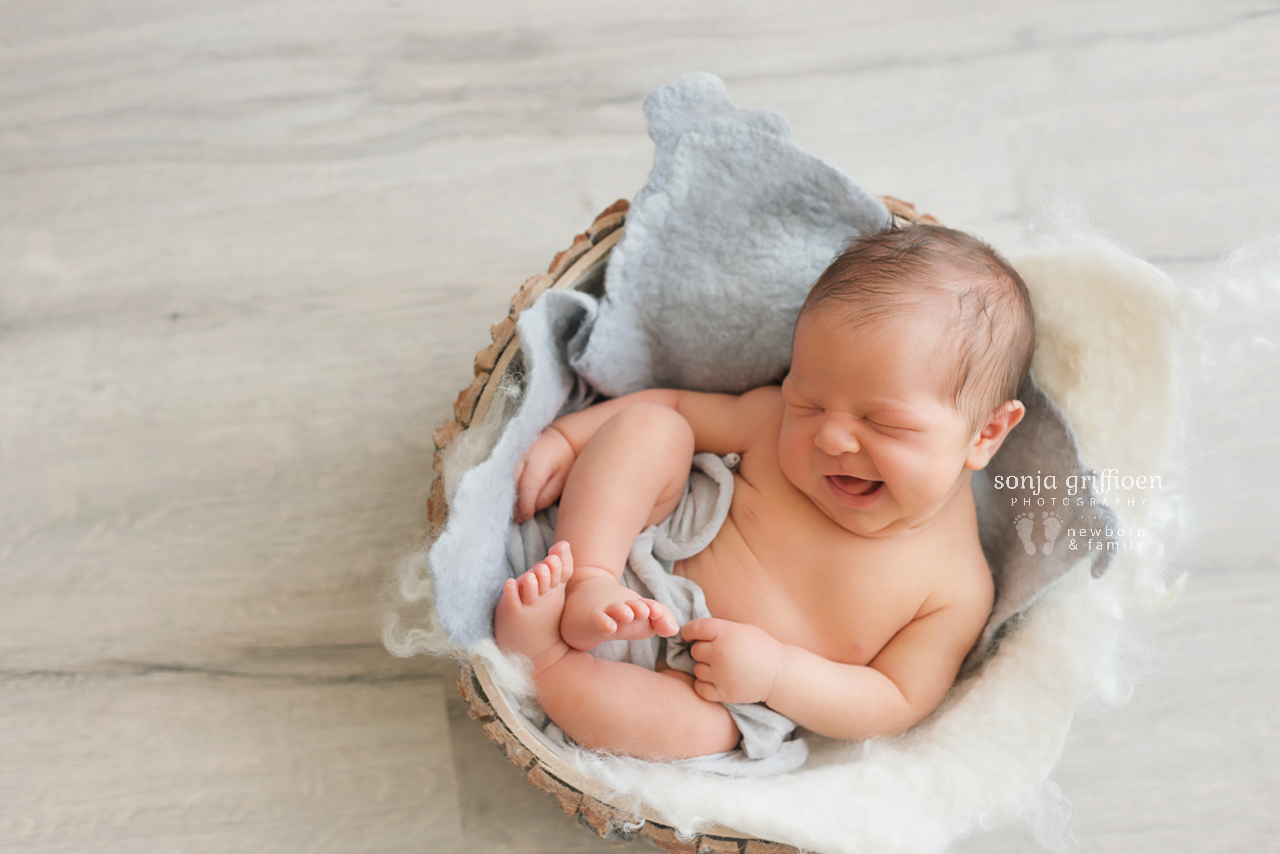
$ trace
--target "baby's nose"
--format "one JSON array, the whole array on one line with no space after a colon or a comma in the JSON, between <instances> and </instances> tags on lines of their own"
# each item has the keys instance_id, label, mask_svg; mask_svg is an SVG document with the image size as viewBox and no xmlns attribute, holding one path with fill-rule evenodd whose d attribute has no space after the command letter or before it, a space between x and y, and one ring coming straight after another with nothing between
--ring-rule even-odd
<instances>
[{"instance_id":1,"label":"baby's nose","mask_svg":"<svg viewBox=\"0 0 1280 854\"><path fill-rule=\"evenodd\" d=\"M849 419L834 417L829 415L824 418L815 438L815 444L826 453L836 457L846 453L856 453L860 451L860 444L854 431L852 423L844 423Z\"/></svg>"}]
</instances>

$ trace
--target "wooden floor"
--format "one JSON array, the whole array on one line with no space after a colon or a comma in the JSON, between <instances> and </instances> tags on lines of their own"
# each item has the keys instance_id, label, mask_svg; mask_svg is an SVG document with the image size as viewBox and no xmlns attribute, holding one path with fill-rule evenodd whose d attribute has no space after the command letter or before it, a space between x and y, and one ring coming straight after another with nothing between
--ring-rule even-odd
<instances>
[{"instance_id":1,"label":"wooden floor","mask_svg":"<svg viewBox=\"0 0 1280 854\"><path fill-rule=\"evenodd\" d=\"M641 188L652 157L639 104L650 89L692 69L720 73L737 103L783 112L801 144L875 190L900 196L1011 251L1026 243L1030 218L1047 207L1086 211L1096 229L1194 286L1232 249L1280 232L1280 4L1251 0L1064 3L991 2L595 3L577 0L451 4L427 1L25 2L0 3L0 849L27 852L594 852L613 848L561 817L552 799L527 786L464 714L445 664L392 659L379 644L379 612L390 565L422 535L433 428L444 419L509 295L608 204ZM1280 471L1280 356L1261 342L1199 384L1179 460L1189 468L1186 532L1172 563L1191 577L1178 608L1135 630L1136 689L1127 708L1090 710L1074 727L1055 779L1073 804L1068 851L1276 851L1280 834L1280 534L1271 512ZM962 852L1040 851L1030 831L1015 826L965 840ZM1243 343L1280 332L1274 298L1222 333Z\"/></svg>"}]
</instances>

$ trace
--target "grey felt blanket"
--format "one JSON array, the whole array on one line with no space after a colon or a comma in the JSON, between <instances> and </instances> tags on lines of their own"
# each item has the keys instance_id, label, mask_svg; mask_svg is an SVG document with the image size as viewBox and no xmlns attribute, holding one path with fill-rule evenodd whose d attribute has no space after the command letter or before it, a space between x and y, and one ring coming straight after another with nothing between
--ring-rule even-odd
<instances>
[{"instance_id":1,"label":"grey felt blanket","mask_svg":"<svg viewBox=\"0 0 1280 854\"><path fill-rule=\"evenodd\" d=\"M586 404L597 391L611 396L653 386L734 392L777 381L787 372L793 322L810 285L851 236L887 224L888 211L844 174L796 147L780 115L734 107L715 76L695 73L656 91L644 105L656 148L654 171L629 212L624 239L613 250L601 299L575 292L549 291L519 320L524 372L512 376L507 420L487 457L453 480L448 526L429 551L436 610L444 630L460 645L492 636L492 612L504 580L521 565L508 565L508 548L525 534L513 529L514 467L540 430L558 415ZM1092 559L1095 576L1105 571L1113 551L1087 553L1033 542L1025 534L1026 514L1053 515L1060 529L1101 527L1115 515L1093 502L1089 486L1083 486L1079 502L1047 508L1027 476L1052 472L1060 480L1085 474L1070 427L1059 409L1030 379L1020 394L1028 413L984 472L974 478L982 543L995 578L998 595L991 619L969 662L970 667L990 652L1002 626L1081 559Z\"/></svg>"}]
</instances>

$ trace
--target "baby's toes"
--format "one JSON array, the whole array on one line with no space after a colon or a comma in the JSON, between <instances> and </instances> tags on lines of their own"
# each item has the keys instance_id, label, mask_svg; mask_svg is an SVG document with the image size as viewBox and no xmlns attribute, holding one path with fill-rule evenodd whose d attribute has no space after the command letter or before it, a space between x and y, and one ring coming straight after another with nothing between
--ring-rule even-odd
<instances>
[{"instance_id":1,"label":"baby's toes","mask_svg":"<svg viewBox=\"0 0 1280 854\"><path fill-rule=\"evenodd\" d=\"M538 586L538 579L536 574L532 569L523 574L518 580L519 591L522 602L526 605L531 605L535 603L539 597Z\"/></svg>"},{"instance_id":2,"label":"baby's toes","mask_svg":"<svg viewBox=\"0 0 1280 854\"><path fill-rule=\"evenodd\" d=\"M559 555L553 555L555 562L553 565L553 584L559 584L567 582L573 573L572 561L567 558L567 544L565 544L565 554Z\"/></svg>"},{"instance_id":3,"label":"baby's toes","mask_svg":"<svg viewBox=\"0 0 1280 854\"><path fill-rule=\"evenodd\" d=\"M568 541L557 541L549 550L549 554L558 558L565 566L572 566L572 561L570 547Z\"/></svg>"},{"instance_id":4,"label":"baby's toes","mask_svg":"<svg viewBox=\"0 0 1280 854\"><path fill-rule=\"evenodd\" d=\"M549 551L549 558L554 557L558 562L559 582L567 582L573 574L573 561L569 543L566 541L559 541L552 546Z\"/></svg>"},{"instance_id":5,"label":"baby's toes","mask_svg":"<svg viewBox=\"0 0 1280 854\"><path fill-rule=\"evenodd\" d=\"M655 602L650 602L650 623L656 634L662 637L671 637L678 633L679 627L669 610L662 604Z\"/></svg>"},{"instance_id":6,"label":"baby's toes","mask_svg":"<svg viewBox=\"0 0 1280 854\"><path fill-rule=\"evenodd\" d=\"M612 634L616 632L619 627L619 623L611 617L606 609L596 613L592 618L592 622L596 630L605 634Z\"/></svg>"},{"instance_id":7,"label":"baby's toes","mask_svg":"<svg viewBox=\"0 0 1280 854\"><path fill-rule=\"evenodd\" d=\"M647 601L642 599L628 600L624 605L628 608L635 621L645 621L650 618L651 610Z\"/></svg>"},{"instance_id":8,"label":"baby's toes","mask_svg":"<svg viewBox=\"0 0 1280 854\"><path fill-rule=\"evenodd\" d=\"M630 606L631 602L615 602L608 605L604 608L604 613L615 621L618 626L622 626L631 623L636 617L636 615Z\"/></svg>"}]
</instances>

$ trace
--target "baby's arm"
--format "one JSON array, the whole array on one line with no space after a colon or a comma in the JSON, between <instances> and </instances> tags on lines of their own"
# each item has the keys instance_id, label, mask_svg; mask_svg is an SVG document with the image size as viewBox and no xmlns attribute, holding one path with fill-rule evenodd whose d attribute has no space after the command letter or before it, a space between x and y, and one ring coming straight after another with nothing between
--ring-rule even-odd
<instances>
[{"instance_id":1,"label":"baby's arm","mask_svg":"<svg viewBox=\"0 0 1280 854\"><path fill-rule=\"evenodd\" d=\"M724 454L743 451L761 422L752 411L768 404L766 389L758 389L740 396L702 393L670 389L649 389L606 401L557 419L538 438L517 467L514 475L517 484L516 521L524 521L559 498L570 470L581 451L605 422L622 410L637 403L656 403L675 410L686 418L693 430L696 450Z\"/></svg>"},{"instance_id":2,"label":"baby's arm","mask_svg":"<svg viewBox=\"0 0 1280 854\"><path fill-rule=\"evenodd\" d=\"M835 663L803 648L780 643L755 626L712 618L692 621L681 630L684 639L694 641L696 691L705 699L726 702L762 702L812 731L830 737L851 740L899 733L929 715L945 698L964 659L985 622L991 601L976 595L921 615L899 631L868 666Z\"/></svg>"},{"instance_id":3,"label":"baby's arm","mask_svg":"<svg viewBox=\"0 0 1280 854\"><path fill-rule=\"evenodd\" d=\"M766 702L778 711L821 734L848 739L897 734L923 719L945 699L965 658L981 630L989 613L990 601L976 595L968 602L954 602L917 618L902 629L867 666L833 663L799 647L785 646L777 679Z\"/></svg>"}]
</instances>

